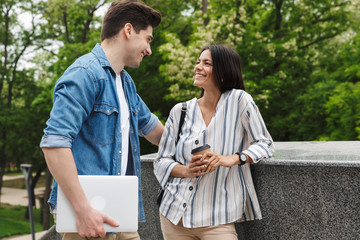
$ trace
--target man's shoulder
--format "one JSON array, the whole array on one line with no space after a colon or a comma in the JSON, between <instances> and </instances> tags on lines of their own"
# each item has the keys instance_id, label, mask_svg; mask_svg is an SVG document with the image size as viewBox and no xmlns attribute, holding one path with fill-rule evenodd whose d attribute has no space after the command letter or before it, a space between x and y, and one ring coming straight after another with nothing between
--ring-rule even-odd
<instances>
[{"instance_id":1,"label":"man's shoulder","mask_svg":"<svg viewBox=\"0 0 360 240\"><path fill-rule=\"evenodd\" d=\"M70 65L68 69L76 68L91 69L102 68L100 63L97 58L96 55L91 52L88 53L82 56L75 60L75 62L71 65Z\"/></svg>"},{"instance_id":2,"label":"man's shoulder","mask_svg":"<svg viewBox=\"0 0 360 240\"><path fill-rule=\"evenodd\" d=\"M75 62L68 67L64 74L64 75L68 75L68 73L74 73L78 72L80 74L85 74L94 80L95 79L106 79L106 71L102 65L101 64L96 55L91 52L89 53L84 55L75 60Z\"/></svg>"}]
</instances>

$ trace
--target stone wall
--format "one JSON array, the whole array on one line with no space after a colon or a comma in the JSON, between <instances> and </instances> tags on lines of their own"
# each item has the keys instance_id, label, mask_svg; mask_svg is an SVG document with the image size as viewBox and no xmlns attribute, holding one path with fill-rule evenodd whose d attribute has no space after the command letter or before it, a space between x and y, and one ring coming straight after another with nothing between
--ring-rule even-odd
<instances>
[{"instance_id":1,"label":"stone wall","mask_svg":"<svg viewBox=\"0 0 360 240\"><path fill-rule=\"evenodd\" d=\"M274 158L252 166L252 173L263 216L262 220L253 221L236 224L239 239L254 240L271 239L297 240L304 239L324 239L329 240L336 239L360 239L360 141L351 142L275 142L275 153ZM139 233L142 240L162 240L158 209L156 203L156 194L159 186L153 174L153 161L156 154L142 155L142 176L143 198L147 222L139 224Z\"/></svg>"},{"instance_id":2,"label":"stone wall","mask_svg":"<svg viewBox=\"0 0 360 240\"><path fill-rule=\"evenodd\" d=\"M264 219L236 224L239 239L253 240L266 239L282 239L286 240L315 239L360 239L360 141L354 142L275 142L275 153L274 158L252 166L252 174ZM158 211L155 201L158 185L152 171L155 154L142 156L142 180L144 192L144 202L147 221L139 224L139 232L143 240L162 240Z\"/></svg>"}]
</instances>

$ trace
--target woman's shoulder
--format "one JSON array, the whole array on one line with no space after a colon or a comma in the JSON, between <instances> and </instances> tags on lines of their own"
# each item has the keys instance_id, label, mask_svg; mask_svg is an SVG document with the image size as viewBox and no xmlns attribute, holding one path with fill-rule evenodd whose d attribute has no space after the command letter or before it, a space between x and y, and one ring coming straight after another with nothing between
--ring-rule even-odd
<instances>
[{"instance_id":1,"label":"woman's shoulder","mask_svg":"<svg viewBox=\"0 0 360 240\"><path fill-rule=\"evenodd\" d=\"M238 101L244 101L249 102L247 101L252 101L252 96L244 90L240 89L232 89L231 92L230 96L233 98L238 99Z\"/></svg>"},{"instance_id":2,"label":"woman's shoulder","mask_svg":"<svg viewBox=\"0 0 360 240\"><path fill-rule=\"evenodd\" d=\"M180 102L175 105L174 106L172 109L172 111L177 111L177 110L181 111L180 110L183 106L184 103L186 103L186 107L188 110L188 108L193 106L197 100L197 98L193 98L193 99L188 100L184 102Z\"/></svg>"}]
</instances>

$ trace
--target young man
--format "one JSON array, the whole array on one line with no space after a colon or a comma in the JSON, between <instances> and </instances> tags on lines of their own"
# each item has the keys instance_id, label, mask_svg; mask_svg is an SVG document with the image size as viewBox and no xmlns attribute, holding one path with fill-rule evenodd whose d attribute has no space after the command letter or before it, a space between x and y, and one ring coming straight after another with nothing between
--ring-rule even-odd
<instances>
[{"instance_id":1,"label":"young man","mask_svg":"<svg viewBox=\"0 0 360 240\"><path fill-rule=\"evenodd\" d=\"M137 233L130 233L106 234L103 227L104 223L118 227L118 223L91 207L79 183L77 175L138 175L140 184L140 149L138 135L143 136L152 143L158 145L163 131L163 126L156 116L150 111L137 93L133 80L124 69L125 66L133 68L139 67L144 56L151 54L150 43L153 37L152 31L161 21L160 13L141 2L126 0L120 2L115 0L111 5L103 20L101 39L101 45L97 44L92 51L76 60L56 83L54 91L54 104L40 145L43 151L48 166L55 179L49 203L54 213L56 212L57 184L59 184L75 210L77 217L77 226L78 234L65 233L64 239L84 239L90 237L105 237L109 239L140 239ZM144 221L144 212L141 191L139 185L139 207L140 221Z\"/></svg>"}]
</instances>

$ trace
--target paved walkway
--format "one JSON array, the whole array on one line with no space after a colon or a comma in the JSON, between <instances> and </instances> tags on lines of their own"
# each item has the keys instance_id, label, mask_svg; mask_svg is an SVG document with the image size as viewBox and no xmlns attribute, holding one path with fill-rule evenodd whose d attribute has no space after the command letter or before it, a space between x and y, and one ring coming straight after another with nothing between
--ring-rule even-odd
<instances>
[{"instance_id":1,"label":"paved walkway","mask_svg":"<svg viewBox=\"0 0 360 240\"><path fill-rule=\"evenodd\" d=\"M11 205L15 205L28 206L28 197L27 190L25 189L17 189L13 188L3 187L1 190L1 195L0 197L1 203L6 203ZM36 188L35 191L35 195L43 194L45 190L45 186L40 188ZM40 207L40 203L38 198L36 198L36 207L38 208Z\"/></svg>"},{"instance_id":2,"label":"paved walkway","mask_svg":"<svg viewBox=\"0 0 360 240\"><path fill-rule=\"evenodd\" d=\"M14 205L28 206L28 197L27 190L25 189L19 189L3 187L2 186L0 199L1 203L5 203L9 204ZM8 238L4 238L1 240L32 240L32 235L30 234L28 235L13 236ZM22 175L18 175L16 176L5 176L3 177L3 181L5 181L23 178L25 177ZM41 194L45 191L45 187L40 187L42 188L36 188L35 191L35 195L40 194ZM46 231L42 231L35 234L35 239L38 239L46 233ZM36 207L39 208L40 204L39 199L36 199Z\"/></svg>"},{"instance_id":3,"label":"paved walkway","mask_svg":"<svg viewBox=\"0 0 360 240\"><path fill-rule=\"evenodd\" d=\"M3 187L2 186L0 199L1 203L6 203L11 205L15 205L28 206L28 196L27 189L21 189L13 188ZM10 176L6 176L6 174L3 178L3 182L11 180L24 178L24 175ZM45 187L41 187L39 188L35 188L34 194L36 195L43 194L45 190ZM36 207L39 208L40 206L39 199L36 199Z\"/></svg>"}]
</instances>

